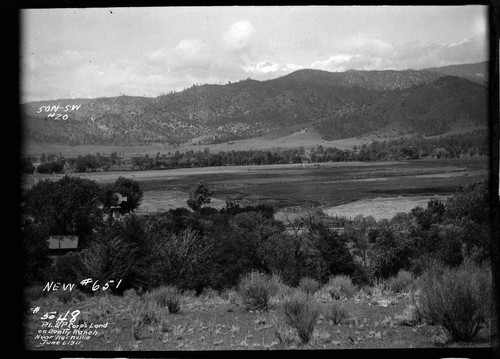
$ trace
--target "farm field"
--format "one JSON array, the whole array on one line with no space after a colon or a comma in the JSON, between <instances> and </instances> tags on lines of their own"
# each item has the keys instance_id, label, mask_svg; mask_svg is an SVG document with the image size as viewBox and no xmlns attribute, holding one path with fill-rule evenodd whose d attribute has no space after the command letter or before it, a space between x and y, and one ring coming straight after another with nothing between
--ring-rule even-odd
<instances>
[{"instance_id":1,"label":"farm field","mask_svg":"<svg viewBox=\"0 0 500 359\"><path fill-rule=\"evenodd\" d=\"M215 191L212 205L218 208L224 205L227 199L243 204L269 204L280 210L295 207L303 209L326 209L333 211L332 207L362 200L368 201L377 198L385 199L390 198L428 196L444 196L452 194L458 186L467 184L488 177L488 161L486 157L458 159L436 159L384 162L347 162L337 163L215 167L168 170L75 173L70 175L94 180L100 183L112 183L120 176L130 178L139 182L144 192L144 199L138 212L154 212L185 206L189 191L197 182L202 181ZM48 178L56 180L65 175L36 175L41 179ZM25 185L30 186L33 182L33 178L28 178Z\"/></svg>"},{"instance_id":2,"label":"farm field","mask_svg":"<svg viewBox=\"0 0 500 359\"><path fill-rule=\"evenodd\" d=\"M410 294L379 291L368 294L361 290L351 299L327 300L316 294L311 298L322 308L333 301L342 305L349 315L340 323L336 325L324 315L319 315L310 343L302 344L294 331L285 324L282 311L282 296L271 297L271 308L267 311L248 310L229 292L220 294L211 290L199 297L187 292L182 295L180 313L172 314L165 310L161 312L162 326L156 323L142 327L139 332L133 333L133 308L142 300L132 291L121 297L104 293L90 297L75 297L66 303L57 300L53 292L29 304L40 309L35 315L28 310L25 315L27 349L34 350L135 351L244 350L325 349L406 348L425 348L442 346L442 333L437 326L422 324L405 324L404 313L410 303ZM96 334L76 345L40 345L36 335L41 328L40 314L49 311L55 311L57 315L76 309L80 309L79 324L107 324L105 329L98 329ZM453 342L448 346L476 348L490 347L490 330L487 325L471 343Z\"/></svg>"}]
</instances>

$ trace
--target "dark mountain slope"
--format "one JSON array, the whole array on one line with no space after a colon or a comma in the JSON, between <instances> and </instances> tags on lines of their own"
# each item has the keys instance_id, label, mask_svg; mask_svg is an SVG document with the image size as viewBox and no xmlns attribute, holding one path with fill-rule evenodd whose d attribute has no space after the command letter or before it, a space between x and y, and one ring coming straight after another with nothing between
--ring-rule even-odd
<instances>
[{"instance_id":1,"label":"dark mountain slope","mask_svg":"<svg viewBox=\"0 0 500 359\"><path fill-rule=\"evenodd\" d=\"M457 65L452 65L443 67L426 69L427 71L434 72L439 74L460 77L480 84L485 85L488 83L488 72L489 62L480 62L480 63Z\"/></svg>"},{"instance_id":2,"label":"dark mountain slope","mask_svg":"<svg viewBox=\"0 0 500 359\"><path fill-rule=\"evenodd\" d=\"M406 131L423 134L437 134L445 132L458 120L486 125L486 88L474 82L429 71L350 71L337 73L315 70L300 70L280 78L266 81L246 80L225 85L210 85L194 86L184 91L153 98L122 96L111 98L48 101L27 104L22 106L23 121L27 140L61 144L103 144L126 145L149 143L182 143L194 140L201 143L221 142L264 135L272 131L286 129L299 124L312 123L326 139L337 139L355 136L395 123ZM66 105L78 105L76 110L65 112Z\"/></svg>"}]
</instances>

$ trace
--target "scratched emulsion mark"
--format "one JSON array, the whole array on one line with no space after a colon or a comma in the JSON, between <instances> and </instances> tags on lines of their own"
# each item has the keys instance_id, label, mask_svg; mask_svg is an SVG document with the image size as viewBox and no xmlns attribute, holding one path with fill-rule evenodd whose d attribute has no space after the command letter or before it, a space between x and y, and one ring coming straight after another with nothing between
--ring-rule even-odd
<instances>
[{"instance_id":1,"label":"scratched emulsion mark","mask_svg":"<svg viewBox=\"0 0 500 359\"><path fill-rule=\"evenodd\" d=\"M61 120L65 121L69 119L69 113L76 111L80 109L81 105L64 105L66 106L59 105L55 105L51 106L47 105L48 106L40 106L36 113L47 113L47 118L52 118L55 120Z\"/></svg>"}]
</instances>

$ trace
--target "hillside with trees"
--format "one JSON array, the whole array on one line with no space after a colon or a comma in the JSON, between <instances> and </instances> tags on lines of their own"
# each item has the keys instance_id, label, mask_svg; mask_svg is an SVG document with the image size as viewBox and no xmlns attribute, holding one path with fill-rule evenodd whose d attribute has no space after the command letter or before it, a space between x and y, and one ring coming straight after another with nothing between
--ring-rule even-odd
<instances>
[{"instance_id":1,"label":"hillside with trees","mask_svg":"<svg viewBox=\"0 0 500 359\"><path fill-rule=\"evenodd\" d=\"M487 87L464 78L428 70L382 71L350 71L335 73L317 70L299 70L283 77L265 81L245 80L224 85L195 85L178 93L171 93L154 98L123 96L108 98L48 101L24 104L21 110L26 141L68 145L134 145L158 143L176 145L193 141L198 144L209 144L262 136L273 131L286 129L294 125L310 123L328 140L354 137L396 124L403 133L418 135L438 135L447 133L457 122L483 127L487 127ZM81 106L73 111L67 112L69 104Z\"/></svg>"}]
</instances>

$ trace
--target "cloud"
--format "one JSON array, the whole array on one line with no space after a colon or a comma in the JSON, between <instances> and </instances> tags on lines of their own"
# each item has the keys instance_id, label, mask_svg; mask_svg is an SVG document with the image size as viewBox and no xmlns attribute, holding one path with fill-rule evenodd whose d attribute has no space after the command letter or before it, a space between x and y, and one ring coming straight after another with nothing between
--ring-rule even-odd
<instances>
[{"instance_id":1,"label":"cloud","mask_svg":"<svg viewBox=\"0 0 500 359\"><path fill-rule=\"evenodd\" d=\"M303 69L305 68L305 67L301 65L293 64L287 63L289 64L285 64L282 68L282 71L286 73L288 73Z\"/></svg>"},{"instance_id":2,"label":"cloud","mask_svg":"<svg viewBox=\"0 0 500 359\"><path fill-rule=\"evenodd\" d=\"M416 69L441 66L479 62L487 59L488 48L485 37L481 36L473 36L475 37L466 38L460 41L449 44L423 43L419 41L411 42L397 47L385 57L384 62L386 66L392 66L398 69L412 68Z\"/></svg>"},{"instance_id":3,"label":"cloud","mask_svg":"<svg viewBox=\"0 0 500 359\"><path fill-rule=\"evenodd\" d=\"M92 57L92 53L83 53L78 51L66 49L61 51L52 53L42 59L43 62L48 65L57 67L66 66L74 66L82 63L86 61L87 59Z\"/></svg>"},{"instance_id":4,"label":"cloud","mask_svg":"<svg viewBox=\"0 0 500 359\"><path fill-rule=\"evenodd\" d=\"M312 63L310 67L314 69L319 69L329 71L345 71L347 63L353 58L360 57L360 55L337 54L331 56L325 60L319 60Z\"/></svg>"},{"instance_id":5,"label":"cloud","mask_svg":"<svg viewBox=\"0 0 500 359\"><path fill-rule=\"evenodd\" d=\"M179 42L175 49L189 54L194 55L198 54L201 47L202 47L202 43L200 40L196 39L184 39Z\"/></svg>"},{"instance_id":6,"label":"cloud","mask_svg":"<svg viewBox=\"0 0 500 359\"><path fill-rule=\"evenodd\" d=\"M256 31L254 27L251 22L246 20L233 23L230 27L228 31L223 35L223 41L226 46L230 49L236 51L240 51L244 50L250 46L251 39Z\"/></svg>"},{"instance_id":7,"label":"cloud","mask_svg":"<svg viewBox=\"0 0 500 359\"><path fill-rule=\"evenodd\" d=\"M451 43L439 43L423 42L418 40L406 43L394 45L371 36L361 34L346 39L347 43L343 46L341 42L330 42L330 47L343 49L342 54L334 53L326 58L314 60L309 67L329 71L344 71L349 69L362 70L383 70L394 69L398 70L411 69L418 69L456 64L472 63L487 60L487 47L486 38L481 35L470 37Z\"/></svg>"},{"instance_id":8,"label":"cloud","mask_svg":"<svg viewBox=\"0 0 500 359\"><path fill-rule=\"evenodd\" d=\"M242 66L242 68L245 72L249 72L257 74L264 74L272 72L275 72L280 70L280 66L276 63L272 62L268 60L264 60L256 64L252 64L247 66Z\"/></svg>"},{"instance_id":9,"label":"cloud","mask_svg":"<svg viewBox=\"0 0 500 359\"><path fill-rule=\"evenodd\" d=\"M455 42L448 45L448 47L452 47L459 46L465 44L472 41L468 38L464 38L464 39L458 42Z\"/></svg>"},{"instance_id":10,"label":"cloud","mask_svg":"<svg viewBox=\"0 0 500 359\"><path fill-rule=\"evenodd\" d=\"M204 72L208 73L215 60L213 53L205 43L199 39L187 38L182 40L173 48L165 49L164 47L146 54L146 60L150 67L150 71L155 72L166 72L172 74L176 73L177 76L189 73L196 73L200 74Z\"/></svg>"},{"instance_id":11,"label":"cloud","mask_svg":"<svg viewBox=\"0 0 500 359\"><path fill-rule=\"evenodd\" d=\"M374 55L381 55L393 50L394 46L387 42L380 39L375 35L360 33L361 34L354 35L346 39L345 44L343 48L346 52L356 53L360 53Z\"/></svg>"},{"instance_id":12,"label":"cloud","mask_svg":"<svg viewBox=\"0 0 500 359\"><path fill-rule=\"evenodd\" d=\"M30 101L57 98L115 96L121 94L155 96L172 91L178 91L196 84L233 82L249 77L259 80L275 78L303 68L313 68L327 71L405 69L412 68L416 69L454 64L483 61L487 59L487 38L480 34L444 43L435 43L420 41L394 44L373 34L366 33L320 41L317 47L305 50L274 43L266 45L263 38L258 38L256 28L248 20L234 23L216 36L203 38L186 37L171 45L151 49L140 56L123 58L102 53L98 54L87 51L77 51L70 48L51 53L26 52L21 55L23 101Z\"/></svg>"}]
</instances>

